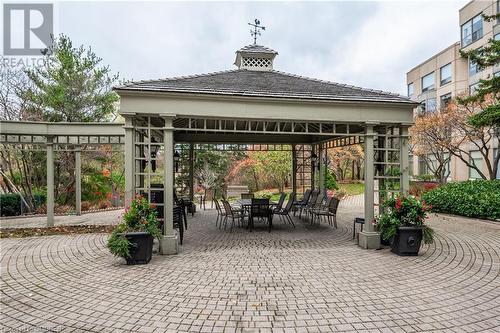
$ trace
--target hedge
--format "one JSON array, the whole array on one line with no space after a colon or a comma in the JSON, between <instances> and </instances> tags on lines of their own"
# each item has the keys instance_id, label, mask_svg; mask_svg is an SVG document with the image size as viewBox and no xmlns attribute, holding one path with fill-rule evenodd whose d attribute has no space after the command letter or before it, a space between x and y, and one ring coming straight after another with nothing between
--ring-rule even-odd
<instances>
[{"instance_id":1,"label":"hedge","mask_svg":"<svg viewBox=\"0 0 500 333\"><path fill-rule=\"evenodd\" d=\"M14 216L21 215L23 211L21 209L21 204L22 202L20 194L11 193L6 194L0 194L0 216ZM37 208L46 203L46 193L34 193L35 207ZM25 214L27 209L25 206L24 211Z\"/></svg>"},{"instance_id":2,"label":"hedge","mask_svg":"<svg viewBox=\"0 0 500 333\"><path fill-rule=\"evenodd\" d=\"M11 216L20 215L21 213L21 199L20 195L16 194L1 194L0 197L0 212L1 216Z\"/></svg>"},{"instance_id":3,"label":"hedge","mask_svg":"<svg viewBox=\"0 0 500 333\"><path fill-rule=\"evenodd\" d=\"M437 212L447 213L469 217L492 219L500 219L500 180L473 180L469 181L449 183L427 192L422 195L422 199L428 204L432 206L432 211Z\"/></svg>"}]
</instances>

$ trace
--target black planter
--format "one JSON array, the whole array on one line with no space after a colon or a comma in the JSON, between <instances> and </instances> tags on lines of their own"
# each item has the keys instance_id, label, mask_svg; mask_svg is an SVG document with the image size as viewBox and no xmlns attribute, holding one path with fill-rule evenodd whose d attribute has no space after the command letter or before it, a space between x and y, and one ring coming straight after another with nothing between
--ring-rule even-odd
<instances>
[{"instance_id":1,"label":"black planter","mask_svg":"<svg viewBox=\"0 0 500 333\"><path fill-rule=\"evenodd\" d=\"M399 227L393 240L391 246L391 251L401 256L417 256L420 248L422 237L422 227Z\"/></svg>"},{"instance_id":2,"label":"black planter","mask_svg":"<svg viewBox=\"0 0 500 333\"><path fill-rule=\"evenodd\" d=\"M153 237L150 233L146 232L130 232L125 234L125 236L129 241L131 243L130 248L130 257L126 259L127 261L127 265L146 264L151 260L152 255L153 241Z\"/></svg>"}]
</instances>

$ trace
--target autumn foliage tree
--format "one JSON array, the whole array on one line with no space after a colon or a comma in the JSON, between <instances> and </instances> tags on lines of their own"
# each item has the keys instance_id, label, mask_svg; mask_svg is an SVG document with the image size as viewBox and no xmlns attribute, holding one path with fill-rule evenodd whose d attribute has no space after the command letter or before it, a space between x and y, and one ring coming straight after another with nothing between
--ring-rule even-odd
<instances>
[{"instance_id":1,"label":"autumn foliage tree","mask_svg":"<svg viewBox=\"0 0 500 333\"><path fill-rule=\"evenodd\" d=\"M420 115L416 117L414 126L410 128L411 142L411 149L413 154L424 160L428 168L432 173L437 181L441 183L445 183L449 173L447 166L450 162L451 156L450 152L451 142L451 133L452 127L450 123L450 115L443 112L441 113L431 113Z\"/></svg>"},{"instance_id":2,"label":"autumn foliage tree","mask_svg":"<svg viewBox=\"0 0 500 333\"><path fill-rule=\"evenodd\" d=\"M328 157L330 161L330 167L333 171L335 173L336 179L340 181L345 180L350 176L351 180L360 179L361 167L363 163L364 155L362 147L359 145L353 145L349 146L341 147L336 148L328 149Z\"/></svg>"}]
</instances>

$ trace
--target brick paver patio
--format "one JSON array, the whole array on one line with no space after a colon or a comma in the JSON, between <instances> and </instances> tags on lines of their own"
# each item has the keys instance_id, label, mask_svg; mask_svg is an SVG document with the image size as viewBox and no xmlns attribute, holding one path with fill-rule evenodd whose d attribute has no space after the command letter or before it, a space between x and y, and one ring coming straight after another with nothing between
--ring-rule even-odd
<instances>
[{"instance_id":1,"label":"brick paver patio","mask_svg":"<svg viewBox=\"0 0 500 333\"><path fill-rule=\"evenodd\" d=\"M180 254L175 256L154 256L150 264L142 266L127 266L108 252L105 246L107 235L93 234L1 240L1 327L7 330L47 330L109 332L271 332L419 332L423 331L450 332L498 332L500 328L500 224L446 216L433 217L431 222L438 232L435 244L423 247L419 257L397 257L388 250L361 250L352 239L352 218L363 214L359 205L343 205L339 213L339 228L335 230L326 225L314 226L298 221L296 229L276 221L274 231L268 234L263 227L252 233L239 229L232 232L216 229L213 211L202 212L189 219L189 228Z\"/></svg>"}]
</instances>

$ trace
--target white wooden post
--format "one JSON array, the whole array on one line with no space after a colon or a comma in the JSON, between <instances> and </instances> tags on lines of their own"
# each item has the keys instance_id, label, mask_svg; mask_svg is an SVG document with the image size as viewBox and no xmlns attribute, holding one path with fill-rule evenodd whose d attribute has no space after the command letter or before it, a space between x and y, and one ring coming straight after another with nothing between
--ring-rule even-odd
<instances>
[{"instance_id":1,"label":"white wooden post","mask_svg":"<svg viewBox=\"0 0 500 333\"><path fill-rule=\"evenodd\" d=\"M163 236L160 242L160 250L161 254L176 254L178 251L178 241L176 233L173 226L174 178L174 163L173 159L174 151L174 130L171 116L165 116L164 119L165 124L163 129L164 153L164 225Z\"/></svg>"},{"instance_id":2,"label":"white wooden post","mask_svg":"<svg viewBox=\"0 0 500 333\"><path fill-rule=\"evenodd\" d=\"M78 145L75 148L75 201L76 215L80 216L82 212L81 207L81 147L82 146Z\"/></svg>"},{"instance_id":3,"label":"white wooden post","mask_svg":"<svg viewBox=\"0 0 500 333\"><path fill-rule=\"evenodd\" d=\"M364 169L365 167L365 188L364 197L365 201L364 206L364 213L365 223L362 231L359 235L359 246L368 249L376 249L380 248L380 235L376 232L372 222L374 219L374 137L375 135L373 125L367 124L365 128L364 146L365 154Z\"/></svg>"},{"instance_id":4,"label":"white wooden post","mask_svg":"<svg viewBox=\"0 0 500 333\"><path fill-rule=\"evenodd\" d=\"M408 138L409 140L408 133L408 126L400 126L400 165L401 171L400 169L401 174L400 179L400 190L403 195L408 195L409 191L409 157Z\"/></svg>"},{"instance_id":5,"label":"white wooden post","mask_svg":"<svg viewBox=\"0 0 500 333\"><path fill-rule=\"evenodd\" d=\"M125 121L124 129L125 133L124 151L125 159L125 207L129 206L135 194L135 157L134 136L133 115L124 115Z\"/></svg>"},{"instance_id":6,"label":"white wooden post","mask_svg":"<svg viewBox=\"0 0 500 333\"><path fill-rule=\"evenodd\" d=\"M51 227L54 226L54 157L53 136L47 136L46 149L47 155L46 159L47 167L47 193L46 197L47 203L46 205L47 209L47 227Z\"/></svg>"}]
</instances>

